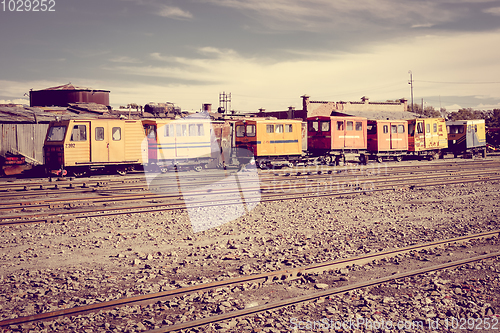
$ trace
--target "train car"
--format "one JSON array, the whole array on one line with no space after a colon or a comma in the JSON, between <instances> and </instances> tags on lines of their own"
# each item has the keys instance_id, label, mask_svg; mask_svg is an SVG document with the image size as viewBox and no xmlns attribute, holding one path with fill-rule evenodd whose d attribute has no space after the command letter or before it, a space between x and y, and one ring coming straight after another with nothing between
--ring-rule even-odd
<instances>
[{"instance_id":1,"label":"train car","mask_svg":"<svg viewBox=\"0 0 500 333\"><path fill-rule=\"evenodd\" d=\"M303 151L302 136L303 138L302 124L301 120L261 118L247 118L249 119L240 120L235 123L235 145L239 148L245 148L253 154L257 166L261 168L267 168L273 165L286 165L290 167L302 161Z\"/></svg>"},{"instance_id":2,"label":"train car","mask_svg":"<svg viewBox=\"0 0 500 333\"><path fill-rule=\"evenodd\" d=\"M480 119L478 120L469 120L447 121L446 123L448 134L448 147L447 152L453 153L455 157L462 155L465 157L482 154L482 157L486 157L486 140L485 119Z\"/></svg>"},{"instance_id":3,"label":"train car","mask_svg":"<svg viewBox=\"0 0 500 333\"><path fill-rule=\"evenodd\" d=\"M321 157L325 163L329 164L334 161L337 166L349 159L358 158L360 163L367 164L367 118L344 116L346 117L334 116L316 116L307 118L308 126L308 149L312 156Z\"/></svg>"},{"instance_id":4,"label":"train car","mask_svg":"<svg viewBox=\"0 0 500 333\"><path fill-rule=\"evenodd\" d=\"M368 120L367 125L367 134L368 142L367 147L370 159L377 160L380 164L384 158L392 158L397 161L400 162L407 152L408 148L408 124L406 120Z\"/></svg>"},{"instance_id":5,"label":"train car","mask_svg":"<svg viewBox=\"0 0 500 333\"><path fill-rule=\"evenodd\" d=\"M104 119L68 120L51 122L49 126L44 144L45 164L48 173L59 175L64 175L68 172L74 175L80 175L96 169L102 169L123 174L130 170L142 168L143 160L143 153L146 148L141 146L144 136L144 132L141 121L135 120Z\"/></svg>"},{"instance_id":6,"label":"train car","mask_svg":"<svg viewBox=\"0 0 500 333\"><path fill-rule=\"evenodd\" d=\"M148 167L165 171L175 168L182 167L187 167L192 168L197 171L210 167L212 162L220 155L220 148L217 142L212 128L210 119L198 117L187 117L178 119L146 119L142 120L146 136L148 148Z\"/></svg>"},{"instance_id":7,"label":"train car","mask_svg":"<svg viewBox=\"0 0 500 333\"><path fill-rule=\"evenodd\" d=\"M442 118L418 118L414 119L408 120L408 154L421 158L426 158L430 160L438 158L443 158L445 151L448 147L448 140L445 120Z\"/></svg>"}]
</instances>

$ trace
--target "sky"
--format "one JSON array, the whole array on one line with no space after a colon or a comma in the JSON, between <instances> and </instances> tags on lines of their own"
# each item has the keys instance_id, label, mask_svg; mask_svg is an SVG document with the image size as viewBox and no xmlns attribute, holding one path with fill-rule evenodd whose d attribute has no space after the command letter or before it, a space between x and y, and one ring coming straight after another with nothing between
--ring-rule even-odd
<instances>
[{"instance_id":1,"label":"sky","mask_svg":"<svg viewBox=\"0 0 500 333\"><path fill-rule=\"evenodd\" d=\"M29 103L29 89L38 90L70 83L94 89L110 90L110 103L114 108L131 103L172 102L186 110L199 110L205 102L218 107L220 93L231 93L231 108L238 111L285 110L290 106L302 109L302 95L307 94L312 100L331 101L359 101L364 95L374 102L405 98L411 101L411 86L408 80L413 79L413 99L415 103L455 111L463 107L483 110L500 109L500 0L184 0L43 0L52 11L42 11L41 0L26 0L21 8L20 1L6 0L0 3L0 102ZM28 9L29 4L40 5L37 12Z\"/></svg>"}]
</instances>

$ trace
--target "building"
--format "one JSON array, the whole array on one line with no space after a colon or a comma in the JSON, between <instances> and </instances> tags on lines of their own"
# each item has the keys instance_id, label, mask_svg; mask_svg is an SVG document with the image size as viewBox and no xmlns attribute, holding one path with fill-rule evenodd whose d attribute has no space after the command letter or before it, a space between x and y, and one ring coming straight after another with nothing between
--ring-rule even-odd
<instances>
[{"instance_id":1,"label":"building","mask_svg":"<svg viewBox=\"0 0 500 333\"><path fill-rule=\"evenodd\" d=\"M301 119L305 121L308 117L319 116L337 116L348 115L368 118L369 119L409 119L419 117L413 113L406 111L407 107L407 100L403 99L392 102L370 102L367 97L362 97L360 101L343 102L319 101L310 100L310 95L302 95L302 109L298 110L290 106L288 110L278 111L268 111L261 109L257 112L252 114L258 117L274 117L278 119Z\"/></svg>"},{"instance_id":2,"label":"building","mask_svg":"<svg viewBox=\"0 0 500 333\"><path fill-rule=\"evenodd\" d=\"M109 106L109 95L110 91L104 90L99 90L83 87L77 87L70 83L60 86L48 88L41 90L30 90L30 107L36 107L55 106L66 107L72 103L94 103Z\"/></svg>"}]
</instances>

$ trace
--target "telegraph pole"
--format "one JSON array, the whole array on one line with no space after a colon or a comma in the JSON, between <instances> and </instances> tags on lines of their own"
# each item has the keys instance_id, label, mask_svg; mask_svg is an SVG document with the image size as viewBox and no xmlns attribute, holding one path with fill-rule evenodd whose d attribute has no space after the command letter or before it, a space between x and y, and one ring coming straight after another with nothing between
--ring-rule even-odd
<instances>
[{"instance_id":1,"label":"telegraph pole","mask_svg":"<svg viewBox=\"0 0 500 333\"><path fill-rule=\"evenodd\" d=\"M412 72L410 69L408 72L410 75L410 79L408 83L410 84L411 88L411 109L412 113L414 111L413 98L413 85Z\"/></svg>"}]
</instances>

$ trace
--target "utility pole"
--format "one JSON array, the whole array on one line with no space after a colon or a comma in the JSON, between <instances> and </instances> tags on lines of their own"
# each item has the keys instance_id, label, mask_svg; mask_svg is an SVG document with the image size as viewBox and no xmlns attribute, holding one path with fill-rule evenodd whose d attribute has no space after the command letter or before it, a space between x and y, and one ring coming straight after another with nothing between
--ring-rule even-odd
<instances>
[{"instance_id":1,"label":"utility pole","mask_svg":"<svg viewBox=\"0 0 500 333\"><path fill-rule=\"evenodd\" d=\"M227 94L224 92L219 94L219 109L223 108L222 109L225 111L222 113L226 113L228 110L228 102L229 104L229 108L231 108L231 93Z\"/></svg>"},{"instance_id":2,"label":"utility pole","mask_svg":"<svg viewBox=\"0 0 500 333\"><path fill-rule=\"evenodd\" d=\"M414 112L413 93L413 85L412 72L410 69L408 72L410 75L410 79L408 83L410 84L411 88L411 111Z\"/></svg>"}]
</instances>

